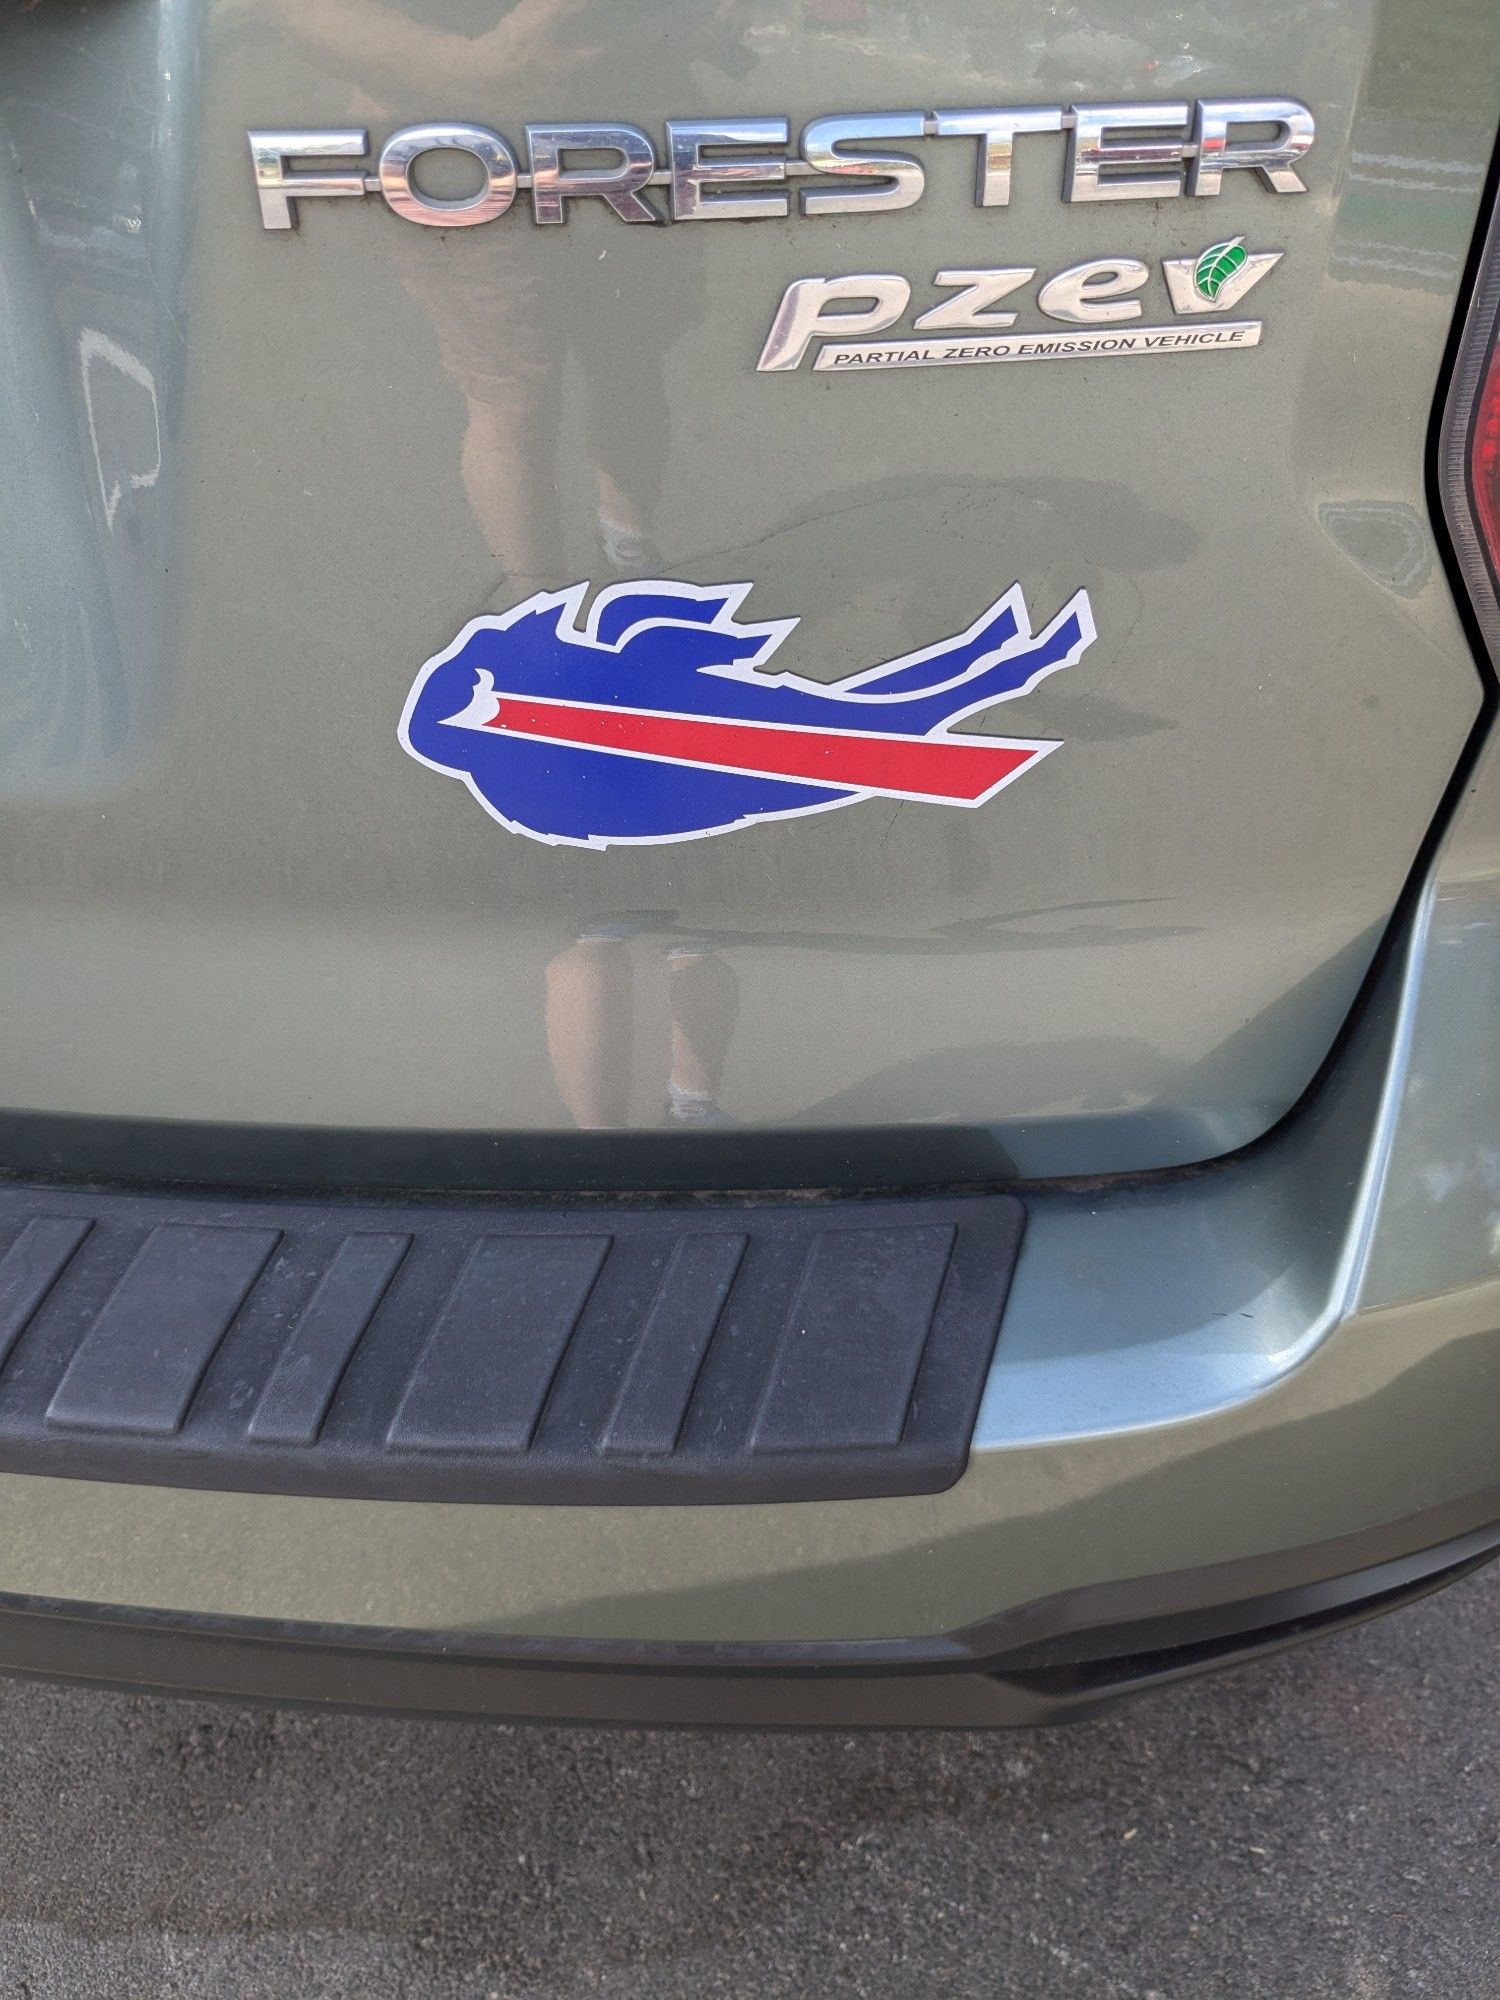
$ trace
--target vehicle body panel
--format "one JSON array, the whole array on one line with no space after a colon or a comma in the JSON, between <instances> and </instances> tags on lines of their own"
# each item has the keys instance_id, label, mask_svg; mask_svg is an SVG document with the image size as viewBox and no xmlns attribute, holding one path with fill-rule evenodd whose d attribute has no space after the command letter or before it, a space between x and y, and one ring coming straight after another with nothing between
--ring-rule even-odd
<instances>
[{"instance_id":1,"label":"vehicle body panel","mask_svg":"<svg viewBox=\"0 0 1500 2000\"><path fill-rule=\"evenodd\" d=\"M1158 1167L1221 1154L1265 1132L1303 1092L1343 1022L1479 707L1481 685L1434 546L1423 475L1427 420L1495 126L1497 51L1484 5L1192 6L1165 25L1153 9L940 6L833 14L774 1L687 20L668 10L530 5L490 68L464 13L352 4L34 11L6 21L0 113L18 169L4 191L7 461L26 467L3 560L21 613L6 641L1 1102L25 1114L509 1135L663 1128L683 957L721 1059L716 1104L749 1131L951 1131L960 1165L1029 1176ZM797 617L795 670L828 681L958 629L1019 578L1038 622L1087 587L1100 636L1083 660L986 724L1064 741L1042 769L976 813L888 801L690 844L584 854L518 839L400 754L394 728L412 675L470 619L540 588L608 580L599 519L622 484L650 528L656 569L691 582L751 581L760 614ZM971 143L925 146L926 196L901 214L630 230L585 203L566 229L538 229L519 211L482 230L418 230L371 202L310 205L295 237L260 230L243 142L253 123L393 125L437 113L491 121L516 139L524 119L785 110L794 126L829 108L1243 92L1275 85L1316 107L1307 196L1277 198L1238 174L1215 201L1059 203L1060 140L1030 141L1008 211L973 207ZM785 283L810 270L932 270L1015 258L1046 271L1094 254L1183 255L1231 232L1287 255L1255 295L1267 332L1255 353L840 380L752 372Z\"/></svg>"},{"instance_id":2,"label":"vehicle body panel","mask_svg":"<svg viewBox=\"0 0 1500 2000\"><path fill-rule=\"evenodd\" d=\"M0 1475L7 1525L0 1596L151 1607L198 1616L562 1641L792 1644L936 1639L1060 1593L1297 1550L1440 1511L1454 1534L1495 1521L1500 1493L1500 1196L1493 1157L1500 1103L1492 1030L1500 994L1500 757L1492 745L1456 817L1408 934L1316 1103L1250 1155L1184 1177L1029 1197L1029 1226L967 1472L948 1492L907 1498L756 1506L520 1507L293 1498Z\"/></svg>"},{"instance_id":3,"label":"vehicle body panel","mask_svg":"<svg viewBox=\"0 0 1500 2000\"><path fill-rule=\"evenodd\" d=\"M1500 107L1500 41L1486 0L1148 6L748 0L710 12L568 0L124 0L62 16L43 6L0 17L0 1171L413 1197L457 1185L725 1192L753 1181L816 1203L820 1189L1025 1183L1026 1231L966 1470L951 1489L876 1500L628 1507L352 1500L0 1474L0 1667L33 1608L250 1626L295 1652L310 1633L433 1652L924 1647L1093 1592L1264 1565L1314 1589L1346 1573L1472 1559L1500 1517L1500 746L1429 498L1434 410L1478 223ZM535 590L614 583L607 515L632 512L643 558L629 573L751 585L749 616L799 619L794 671L829 684L961 630L1017 580L1039 625L1086 590L1099 637L1078 663L985 719L984 729L1062 741L1036 773L973 813L885 800L719 838L603 853L544 847L502 827L401 750L397 720L421 664ZM244 139L249 127L832 111L1272 90L1305 99L1319 120L1307 194L1282 198L1234 176L1216 200L1064 204L1056 138L1021 152L1014 204L972 205L972 150L926 145L919 206L890 216L632 230L587 208L563 230L522 212L482 229L417 229L377 199L306 205L296 232L261 229ZM1255 296L1265 336L1245 353L837 379L754 371L776 301L808 273L1166 258L1242 233L1251 249L1285 250ZM701 1128L675 1117L679 1044L713 1046ZM145 1620L126 1678L150 1682L158 1658Z\"/></svg>"}]
</instances>

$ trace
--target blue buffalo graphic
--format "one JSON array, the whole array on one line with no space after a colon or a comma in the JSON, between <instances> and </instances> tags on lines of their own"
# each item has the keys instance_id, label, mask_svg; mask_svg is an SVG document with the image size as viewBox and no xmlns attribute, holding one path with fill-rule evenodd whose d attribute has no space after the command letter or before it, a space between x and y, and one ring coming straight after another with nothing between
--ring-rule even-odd
<instances>
[{"instance_id":1,"label":"blue buffalo graphic","mask_svg":"<svg viewBox=\"0 0 1500 2000\"><path fill-rule=\"evenodd\" d=\"M1034 634L1020 585L1013 586L963 632L832 684L765 667L799 621L741 622L737 615L752 586L650 581L612 585L598 592L585 613L588 583L533 596L501 615L477 618L419 672L400 723L400 743L418 762L461 779L491 814L511 829L545 843L598 847L694 839L762 821L826 811L875 795L975 808L1059 745L1055 741L950 733L952 725L1028 690L1081 657L1096 635L1087 593L1079 591L1043 631Z\"/></svg>"}]
</instances>

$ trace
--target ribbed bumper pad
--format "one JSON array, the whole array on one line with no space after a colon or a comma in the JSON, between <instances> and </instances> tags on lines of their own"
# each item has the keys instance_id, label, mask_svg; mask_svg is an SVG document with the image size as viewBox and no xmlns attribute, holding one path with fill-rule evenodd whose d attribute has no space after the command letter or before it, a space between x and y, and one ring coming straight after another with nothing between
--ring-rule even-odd
<instances>
[{"instance_id":1,"label":"ribbed bumper pad","mask_svg":"<svg viewBox=\"0 0 1500 2000\"><path fill-rule=\"evenodd\" d=\"M709 1502L867 1497L942 1490L961 1475L1024 1224L1021 1204L1005 1195L907 1201L844 1199L665 1206L320 1204L0 1186L0 1471L329 1496L557 1503Z\"/></svg>"}]
</instances>

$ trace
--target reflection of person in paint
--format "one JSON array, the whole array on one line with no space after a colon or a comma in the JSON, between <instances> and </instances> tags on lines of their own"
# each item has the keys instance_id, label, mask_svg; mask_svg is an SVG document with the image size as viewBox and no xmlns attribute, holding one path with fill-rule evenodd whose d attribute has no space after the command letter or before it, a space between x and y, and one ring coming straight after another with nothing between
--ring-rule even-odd
<instances>
[{"instance_id":1,"label":"reflection of person in paint","mask_svg":"<svg viewBox=\"0 0 1500 2000\"><path fill-rule=\"evenodd\" d=\"M620 1129L628 1124L635 1037L637 971L632 962L631 940L642 934L634 921L623 919L594 927L554 957L546 969L546 1021L549 1056L560 1093L575 1125L582 1130ZM672 943L665 953L669 1048L665 1116L670 1125L700 1127L727 1123L718 1103L725 1063L738 1014L738 985L731 967L707 945L685 938Z\"/></svg>"},{"instance_id":2,"label":"reflection of person in paint","mask_svg":"<svg viewBox=\"0 0 1500 2000\"><path fill-rule=\"evenodd\" d=\"M469 507L492 552L511 576L536 580L554 575L562 533L555 460L566 431L564 393L573 361L585 447L597 500L599 541L606 561L619 572L647 567L671 434L658 328L687 329L702 315L702 250L678 246L667 274L649 228L617 224L610 234L548 228L544 247L514 241L533 228L523 194L509 218L472 229L426 229L402 222L380 247L431 324L446 376L463 396L467 412L459 466ZM548 99L607 105L612 72L607 46L628 33L635 53L648 46L664 104L692 101L688 48L701 60L705 35L687 35L643 5L627 8L610 0L434 0L415 21L388 0L272 0L287 38L342 79L358 76L347 117L371 129L376 147L389 129L424 117L433 90L459 79L476 109L461 115L499 124L515 147L525 117L546 116ZM725 0L707 16L727 60L738 48L737 0Z\"/></svg>"}]
</instances>

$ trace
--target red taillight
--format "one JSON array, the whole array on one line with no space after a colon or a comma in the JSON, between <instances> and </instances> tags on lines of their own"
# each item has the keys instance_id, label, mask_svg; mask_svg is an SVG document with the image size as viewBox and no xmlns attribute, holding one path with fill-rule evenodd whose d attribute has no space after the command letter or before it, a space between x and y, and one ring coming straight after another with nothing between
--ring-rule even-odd
<instances>
[{"instance_id":1,"label":"red taillight","mask_svg":"<svg viewBox=\"0 0 1500 2000\"><path fill-rule=\"evenodd\" d=\"M1458 564L1492 661L1500 664L1500 215L1492 219L1455 359L1440 435L1439 480L1444 511Z\"/></svg>"},{"instance_id":2,"label":"red taillight","mask_svg":"<svg viewBox=\"0 0 1500 2000\"><path fill-rule=\"evenodd\" d=\"M1500 575L1500 347L1492 347L1486 363L1475 409L1471 438L1469 471L1473 507L1480 536L1496 573Z\"/></svg>"}]
</instances>

